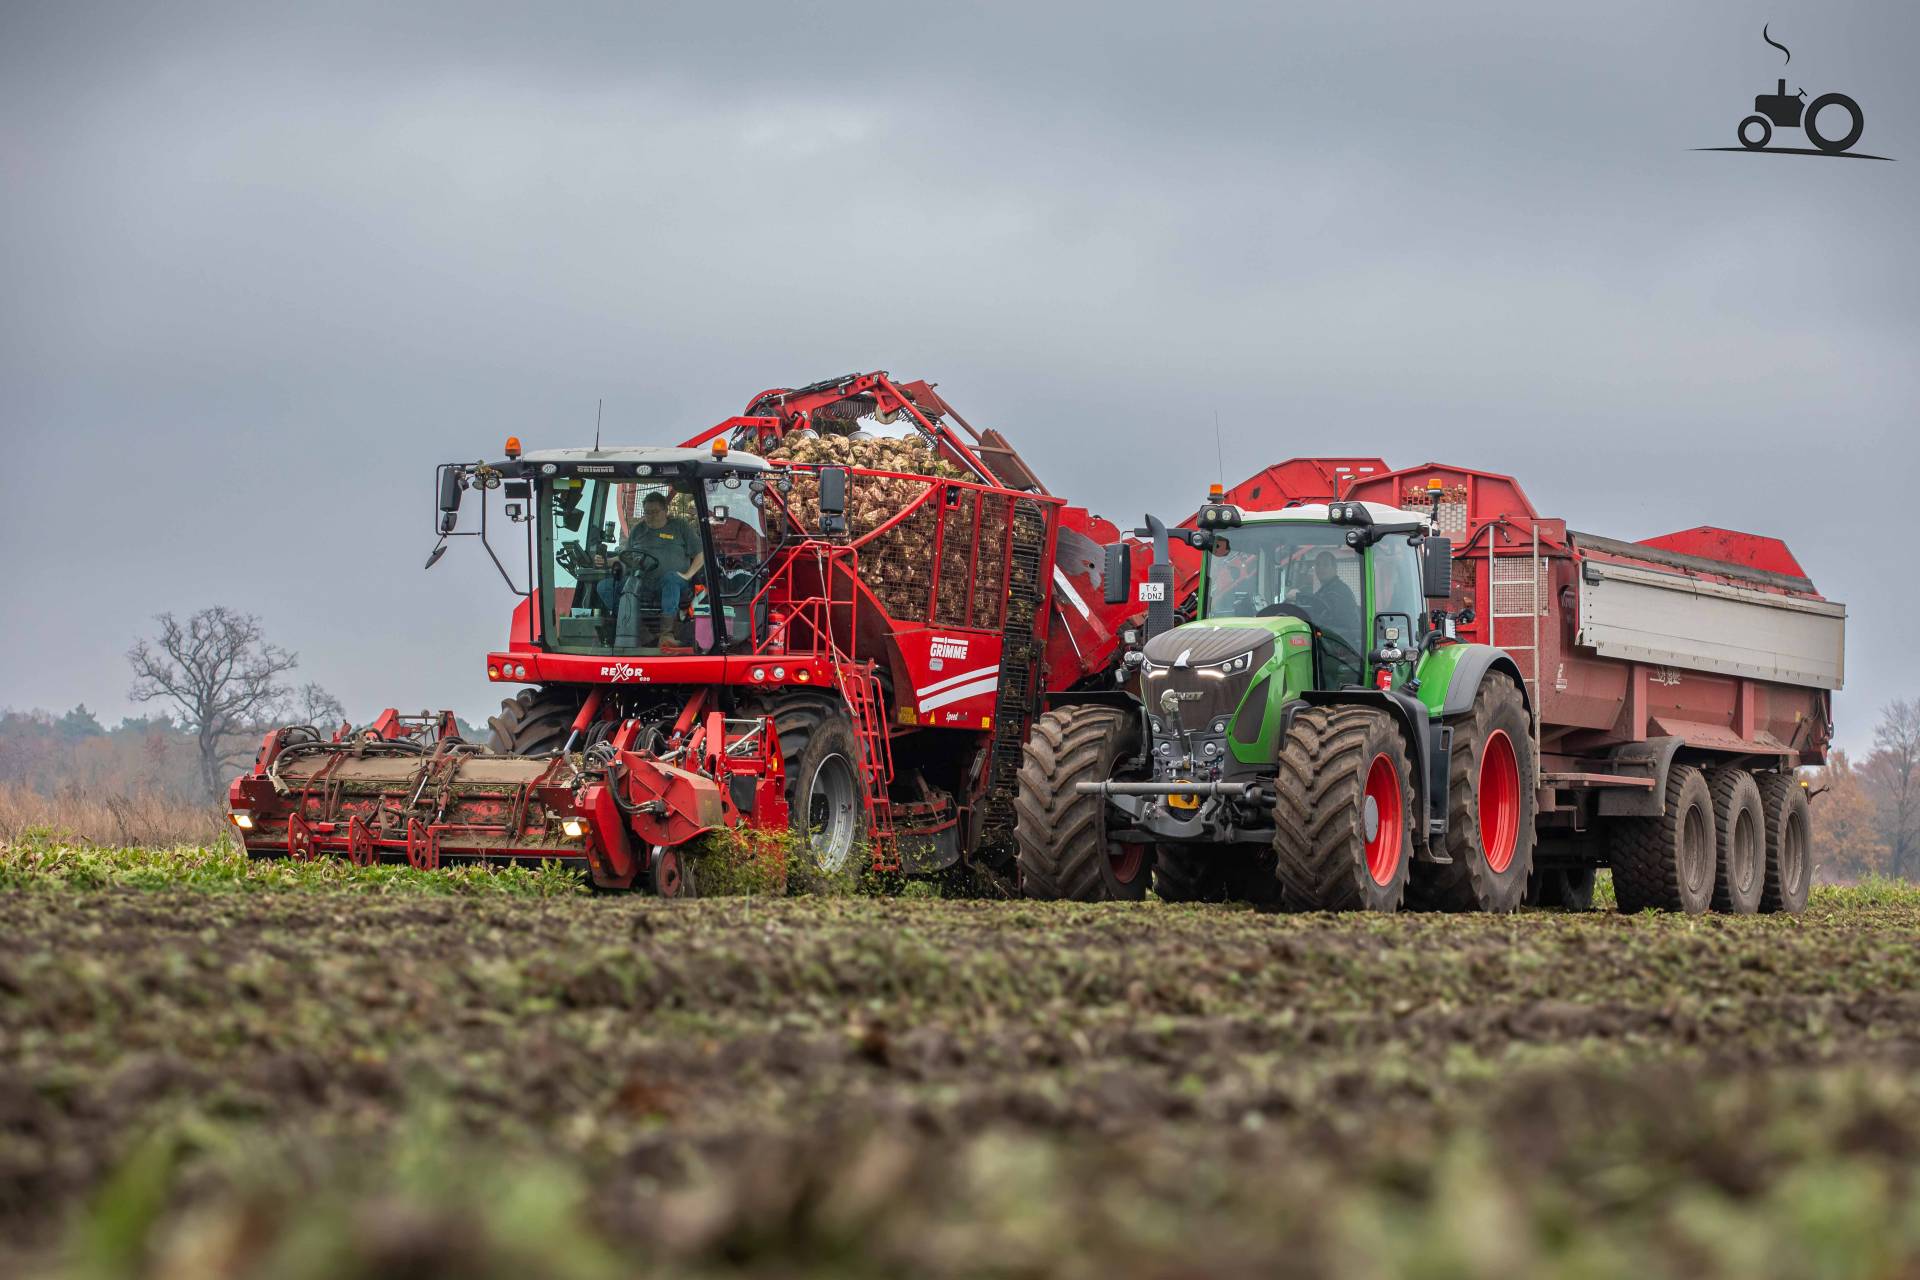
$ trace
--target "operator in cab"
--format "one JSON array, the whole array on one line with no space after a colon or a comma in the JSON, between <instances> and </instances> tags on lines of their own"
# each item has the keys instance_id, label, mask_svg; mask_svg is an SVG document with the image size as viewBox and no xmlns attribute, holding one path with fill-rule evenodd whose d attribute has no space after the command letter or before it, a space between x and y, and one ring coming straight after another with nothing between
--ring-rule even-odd
<instances>
[{"instance_id":1,"label":"operator in cab","mask_svg":"<svg viewBox=\"0 0 1920 1280\"><path fill-rule=\"evenodd\" d=\"M671 631L680 607L705 562L698 534L687 521L670 517L667 494L657 490L646 494L642 504L642 520L630 529L626 542L613 555L626 569L624 578L603 580L598 589L603 605L616 614L614 644L616 648L634 648L662 643L663 634Z\"/></svg>"},{"instance_id":2,"label":"operator in cab","mask_svg":"<svg viewBox=\"0 0 1920 1280\"><path fill-rule=\"evenodd\" d=\"M1307 613L1318 630L1336 643L1327 647L1325 662L1329 679L1337 686L1359 681L1360 665L1357 659L1361 644L1359 604L1352 590L1340 576L1337 557L1331 550L1321 550L1313 561L1314 590L1296 593L1294 599Z\"/></svg>"}]
</instances>

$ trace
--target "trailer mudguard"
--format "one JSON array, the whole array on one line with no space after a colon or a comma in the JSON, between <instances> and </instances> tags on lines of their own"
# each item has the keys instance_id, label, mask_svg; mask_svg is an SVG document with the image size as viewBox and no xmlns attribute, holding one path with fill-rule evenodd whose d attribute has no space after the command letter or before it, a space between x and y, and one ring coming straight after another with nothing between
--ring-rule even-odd
<instances>
[{"instance_id":1,"label":"trailer mudguard","mask_svg":"<svg viewBox=\"0 0 1920 1280\"><path fill-rule=\"evenodd\" d=\"M1397 691L1384 691L1359 687L1350 687L1337 690L1305 690L1289 710L1301 703L1313 706L1358 705L1382 710L1394 719L1408 742L1412 763L1415 813L1427 814L1428 820L1417 827L1415 845L1417 855L1428 853L1433 832L1432 737L1427 708L1413 696Z\"/></svg>"},{"instance_id":2,"label":"trailer mudguard","mask_svg":"<svg viewBox=\"0 0 1920 1280\"><path fill-rule=\"evenodd\" d=\"M1653 786L1645 790L1623 787L1601 790L1598 795L1598 813L1605 817L1659 817L1663 815L1668 778L1672 762L1683 741L1679 736L1669 736L1616 746L1609 756L1611 771L1630 776L1651 778Z\"/></svg>"}]
</instances>

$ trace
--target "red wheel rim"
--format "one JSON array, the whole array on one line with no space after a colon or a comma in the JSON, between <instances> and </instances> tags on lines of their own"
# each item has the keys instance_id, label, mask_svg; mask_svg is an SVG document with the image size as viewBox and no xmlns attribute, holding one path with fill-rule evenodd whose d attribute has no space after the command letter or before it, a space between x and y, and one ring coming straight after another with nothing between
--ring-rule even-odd
<instances>
[{"instance_id":1,"label":"red wheel rim","mask_svg":"<svg viewBox=\"0 0 1920 1280\"><path fill-rule=\"evenodd\" d=\"M1145 858L1144 846L1134 843L1120 844L1110 851L1108 856L1110 872L1116 884L1128 885L1139 875Z\"/></svg>"},{"instance_id":2,"label":"red wheel rim","mask_svg":"<svg viewBox=\"0 0 1920 1280\"><path fill-rule=\"evenodd\" d=\"M1364 795L1372 820L1372 829L1365 846L1367 870L1377 884L1384 886L1393 882L1400 863L1404 829L1403 795L1398 771L1387 753L1379 753L1373 760L1368 770Z\"/></svg>"},{"instance_id":3,"label":"red wheel rim","mask_svg":"<svg viewBox=\"0 0 1920 1280\"><path fill-rule=\"evenodd\" d=\"M1496 873L1505 872L1511 864L1518 844L1520 813L1520 783L1516 752L1508 733L1496 730L1487 739L1480 761L1478 785L1478 813L1480 834L1488 866Z\"/></svg>"}]
</instances>

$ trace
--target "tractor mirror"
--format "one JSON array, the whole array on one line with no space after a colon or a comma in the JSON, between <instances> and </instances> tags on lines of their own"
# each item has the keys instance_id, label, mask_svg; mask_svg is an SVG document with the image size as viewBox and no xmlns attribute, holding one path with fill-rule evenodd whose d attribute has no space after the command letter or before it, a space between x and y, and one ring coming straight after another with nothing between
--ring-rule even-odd
<instances>
[{"instance_id":1,"label":"tractor mirror","mask_svg":"<svg viewBox=\"0 0 1920 1280\"><path fill-rule=\"evenodd\" d=\"M1440 536L1430 536L1425 541L1425 550L1423 563L1424 595L1428 600L1450 600L1453 594L1451 539Z\"/></svg>"},{"instance_id":2,"label":"tractor mirror","mask_svg":"<svg viewBox=\"0 0 1920 1280\"><path fill-rule=\"evenodd\" d=\"M1132 573L1131 556L1132 548L1130 544L1120 542L1104 547L1103 580L1103 600L1108 605L1128 603Z\"/></svg>"},{"instance_id":3,"label":"tractor mirror","mask_svg":"<svg viewBox=\"0 0 1920 1280\"><path fill-rule=\"evenodd\" d=\"M439 515L438 530L443 536L454 531L465 481L460 467L448 464L440 468L438 480L438 503Z\"/></svg>"},{"instance_id":4,"label":"tractor mirror","mask_svg":"<svg viewBox=\"0 0 1920 1280\"><path fill-rule=\"evenodd\" d=\"M843 515L846 509L847 489L847 473L845 468L836 466L821 467L819 474L819 508L823 515Z\"/></svg>"}]
</instances>

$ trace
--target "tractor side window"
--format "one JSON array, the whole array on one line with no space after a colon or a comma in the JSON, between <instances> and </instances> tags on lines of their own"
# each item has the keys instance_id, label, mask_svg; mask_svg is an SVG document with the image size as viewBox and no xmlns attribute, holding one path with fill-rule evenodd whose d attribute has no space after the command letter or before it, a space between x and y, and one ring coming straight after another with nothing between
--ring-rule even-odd
<instances>
[{"instance_id":1,"label":"tractor side window","mask_svg":"<svg viewBox=\"0 0 1920 1280\"><path fill-rule=\"evenodd\" d=\"M1396 534L1385 537L1373 546L1372 605L1374 615L1393 613L1404 615L1412 622L1412 633L1403 633L1402 642L1418 642L1426 630L1423 590L1418 549L1404 536Z\"/></svg>"}]
</instances>

